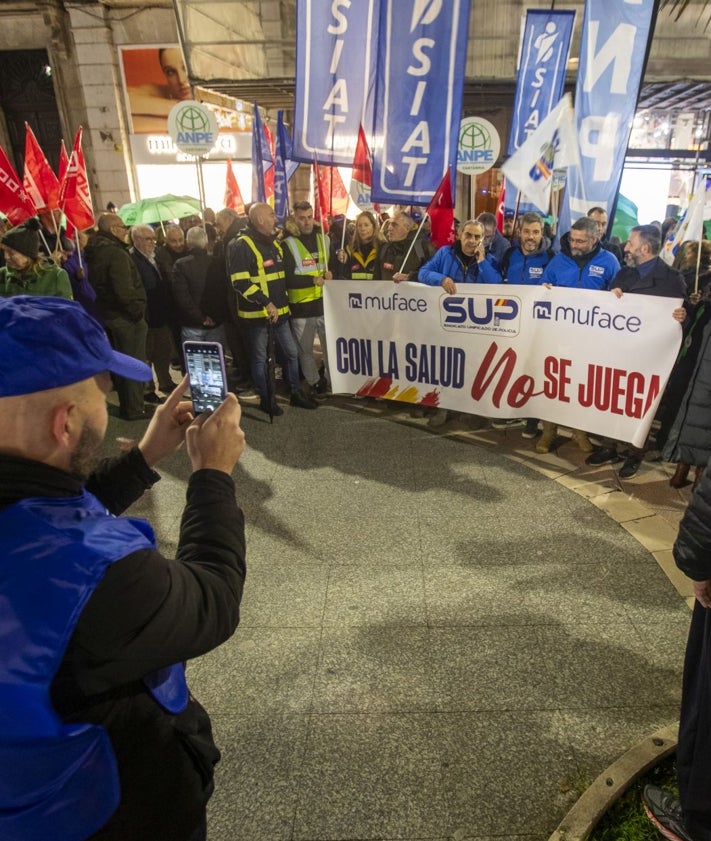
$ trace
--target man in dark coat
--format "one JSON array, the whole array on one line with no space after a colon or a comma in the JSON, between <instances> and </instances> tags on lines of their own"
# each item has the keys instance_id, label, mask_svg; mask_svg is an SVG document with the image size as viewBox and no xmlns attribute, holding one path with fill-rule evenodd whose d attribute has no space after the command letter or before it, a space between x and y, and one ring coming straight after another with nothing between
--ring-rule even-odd
<instances>
[{"instance_id":1,"label":"man in dark coat","mask_svg":"<svg viewBox=\"0 0 711 841\"><path fill-rule=\"evenodd\" d=\"M678 741L676 755L679 799L654 785L646 786L643 793L645 808L654 825L667 838L677 838L683 841L711 841L711 474L707 468L682 520L673 550L675 561L680 570L692 581L695 599L685 657Z\"/></svg>"},{"instance_id":2,"label":"man in dark coat","mask_svg":"<svg viewBox=\"0 0 711 841\"><path fill-rule=\"evenodd\" d=\"M0 301L0 355L15 362L0 371L0 599L4 605L0 635L0 761L4 770L0 838L85 839L93 841L194 841L205 838L205 808L213 789L213 767L219 758L207 713L188 691L183 662L206 653L230 637L237 625L245 570L244 516L235 501L232 472L245 446L237 400L230 394L216 411L193 420L190 402L180 400L188 380L159 408L138 445L114 460L97 463L107 425L106 395L110 388L109 371L141 382L151 376L146 364L112 350L102 328L76 301L22 296ZM192 468L175 560L162 556L148 521L118 516L160 478L151 468L185 442Z\"/></svg>"},{"instance_id":3,"label":"man in dark coat","mask_svg":"<svg viewBox=\"0 0 711 841\"><path fill-rule=\"evenodd\" d=\"M166 394L171 393L175 386L170 375L170 364L175 352L171 329L172 293L170 282L165 280L159 269L155 258L156 244L156 234L149 225L135 225L131 230L131 238L133 245L130 254L137 269L146 292L147 302L147 325L146 356L148 361L154 368L159 390ZM152 378L144 395L144 402L155 404L160 401Z\"/></svg>"},{"instance_id":4,"label":"man in dark coat","mask_svg":"<svg viewBox=\"0 0 711 841\"><path fill-rule=\"evenodd\" d=\"M127 228L117 214L105 213L98 220L98 233L91 238L85 250L85 257L96 293L99 313L114 348L128 355L142 360L146 359L147 324L145 320L146 308L146 292L135 265L130 257L126 243ZM119 399L120 414L125 420L137 420L149 417L144 408L144 384L116 375L114 379Z\"/></svg>"},{"instance_id":5,"label":"man in dark coat","mask_svg":"<svg viewBox=\"0 0 711 841\"><path fill-rule=\"evenodd\" d=\"M654 225L640 225L631 229L625 248L626 265L619 270L611 285L611 290L618 298L627 293L651 295L663 297L685 299L686 295L685 284L680 273L666 264L659 256L661 245L660 233ZM586 464L594 466L620 461L615 440L603 438L601 447L586 458ZM629 446L627 456L619 472L620 477L624 479L632 478L637 472L642 461L644 450ZM672 316L683 324L687 314L683 307L673 309Z\"/></svg>"},{"instance_id":6,"label":"man in dark coat","mask_svg":"<svg viewBox=\"0 0 711 841\"><path fill-rule=\"evenodd\" d=\"M433 256L436 250L431 244L418 236L417 226L411 216L402 211L397 211L389 222L387 230L388 241L382 244L379 251L378 262L373 279L392 280L396 282L409 281L417 282L419 270L423 264Z\"/></svg>"}]
</instances>

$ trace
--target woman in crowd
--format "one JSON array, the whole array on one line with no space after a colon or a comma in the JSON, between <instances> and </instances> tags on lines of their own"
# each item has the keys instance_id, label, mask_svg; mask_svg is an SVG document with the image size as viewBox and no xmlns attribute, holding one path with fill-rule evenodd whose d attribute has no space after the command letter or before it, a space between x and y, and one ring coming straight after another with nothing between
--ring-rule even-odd
<instances>
[{"instance_id":1,"label":"woman in crowd","mask_svg":"<svg viewBox=\"0 0 711 841\"><path fill-rule=\"evenodd\" d=\"M689 240L682 243L674 259L673 267L677 269L682 273L687 289L687 294L692 294L696 291L702 293L704 289L711 281L711 242L706 240L698 241ZM697 263L699 268L698 285L696 283L696 277Z\"/></svg>"},{"instance_id":2,"label":"woman in crowd","mask_svg":"<svg viewBox=\"0 0 711 841\"><path fill-rule=\"evenodd\" d=\"M355 223L355 230L347 250L340 249L337 253L338 264L337 277L341 279L366 280L378 279L377 266L377 258L380 245L384 240L378 228L374 215L369 211L364 211L357 216Z\"/></svg>"},{"instance_id":3,"label":"woman in crowd","mask_svg":"<svg viewBox=\"0 0 711 841\"><path fill-rule=\"evenodd\" d=\"M45 260L39 251L39 221L34 216L22 224L10 229L2 238L1 243L6 265L0 268L0 297L10 297L18 295L53 296L69 299L73 298L71 284L67 273L53 261Z\"/></svg>"}]
</instances>

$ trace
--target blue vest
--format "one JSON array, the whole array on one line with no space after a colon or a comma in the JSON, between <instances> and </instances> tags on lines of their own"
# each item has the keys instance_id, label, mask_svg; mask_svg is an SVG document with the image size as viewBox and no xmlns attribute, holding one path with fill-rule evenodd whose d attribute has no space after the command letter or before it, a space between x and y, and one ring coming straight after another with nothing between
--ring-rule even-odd
<instances>
[{"instance_id":1,"label":"blue vest","mask_svg":"<svg viewBox=\"0 0 711 841\"><path fill-rule=\"evenodd\" d=\"M80 497L24 500L0 512L0 838L4 841L45 841L51 838L67 841L81 841L100 829L110 818L121 800L115 756L106 730L94 724L64 724L51 705L50 688L82 610L110 564L139 549L156 548L152 527L144 520L114 517L86 490ZM148 690L168 712L178 713L187 706L188 692L182 665L175 665L143 678Z\"/></svg>"}]
</instances>

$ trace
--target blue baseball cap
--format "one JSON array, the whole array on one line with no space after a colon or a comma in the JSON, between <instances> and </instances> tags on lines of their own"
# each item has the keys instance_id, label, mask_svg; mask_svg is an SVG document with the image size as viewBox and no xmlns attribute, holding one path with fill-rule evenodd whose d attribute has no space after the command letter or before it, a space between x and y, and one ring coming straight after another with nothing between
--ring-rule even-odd
<instances>
[{"instance_id":1,"label":"blue baseball cap","mask_svg":"<svg viewBox=\"0 0 711 841\"><path fill-rule=\"evenodd\" d=\"M8 298L0 298L0 398L35 393L80 382L106 370L128 379L145 382L152 379L151 367L137 359L113 350L101 325L85 311L78 302L55 297L16 296Z\"/></svg>"}]
</instances>

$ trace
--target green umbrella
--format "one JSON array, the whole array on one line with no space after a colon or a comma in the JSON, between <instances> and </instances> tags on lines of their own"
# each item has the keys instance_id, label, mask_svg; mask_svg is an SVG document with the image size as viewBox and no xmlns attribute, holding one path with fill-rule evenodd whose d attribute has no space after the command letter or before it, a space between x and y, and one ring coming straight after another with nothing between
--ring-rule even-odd
<instances>
[{"instance_id":1,"label":"green umbrella","mask_svg":"<svg viewBox=\"0 0 711 841\"><path fill-rule=\"evenodd\" d=\"M188 196L178 196L167 194L159 197L142 199L136 202L124 205L118 210L118 214L125 224L129 226L140 224L160 223L200 213L201 205L199 200Z\"/></svg>"},{"instance_id":2,"label":"green umbrella","mask_svg":"<svg viewBox=\"0 0 711 841\"><path fill-rule=\"evenodd\" d=\"M638 219L638 209L636 204L626 197L619 193L616 210L613 224L612 235L619 237L620 241L624 242L628 239L631 228L639 224Z\"/></svg>"}]
</instances>

